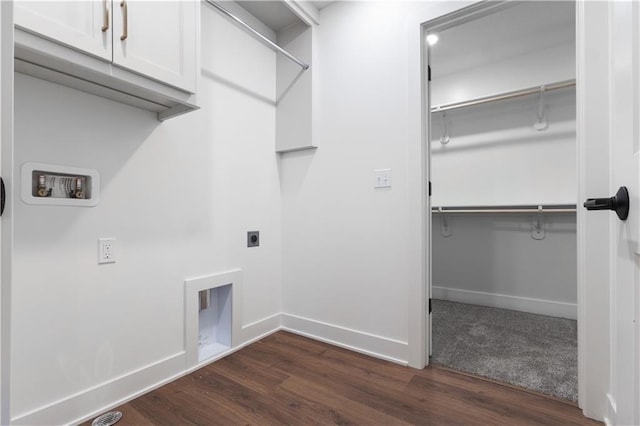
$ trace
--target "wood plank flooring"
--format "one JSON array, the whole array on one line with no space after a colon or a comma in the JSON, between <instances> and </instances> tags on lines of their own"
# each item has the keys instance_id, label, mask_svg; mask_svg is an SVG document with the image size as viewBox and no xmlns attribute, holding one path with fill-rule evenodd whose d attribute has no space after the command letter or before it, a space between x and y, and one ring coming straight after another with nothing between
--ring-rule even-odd
<instances>
[{"instance_id":1,"label":"wood plank flooring","mask_svg":"<svg viewBox=\"0 0 640 426\"><path fill-rule=\"evenodd\" d=\"M578 408L568 403L466 375L438 368L414 369L390 363L285 332L278 332L206 367L117 408L124 415L118 425L305 425L310 424L413 425L581 425L598 423L583 417Z\"/></svg>"}]
</instances>

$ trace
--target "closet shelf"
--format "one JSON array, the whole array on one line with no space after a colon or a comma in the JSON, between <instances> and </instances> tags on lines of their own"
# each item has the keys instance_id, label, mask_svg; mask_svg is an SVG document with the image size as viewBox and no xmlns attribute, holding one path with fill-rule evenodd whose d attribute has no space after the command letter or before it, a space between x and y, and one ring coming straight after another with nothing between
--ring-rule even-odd
<instances>
[{"instance_id":1,"label":"closet shelf","mask_svg":"<svg viewBox=\"0 0 640 426\"><path fill-rule=\"evenodd\" d=\"M309 65L287 51L266 37L239 18L229 11L212 0L204 0L205 3L211 6L229 18L240 26L251 35L270 48L280 53L301 67L303 71L309 70Z\"/></svg>"},{"instance_id":2,"label":"closet shelf","mask_svg":"<svg viewBox=\"0 0 640 426\"><path fill-rule=\"evenodd\" d=\"M431 112L442 112L450 110L473 106L487 103L510 99L529 95L572 87L576 85L575 79L558 82L545 85L531 87L514 91L507 92L469 100L435 106L431 108Z\"/></svg>"},{"instance_id":3,"label":"closet shelf","mask_svg":"<svg viewBox=\"0 0 640 426\"><path fill-rule=\"evenodd\" d=\"M457 207L432 207L432 213L441 214L465 214L510 213L508 214L517 213L561 213L565 214L570 213L576 213L576 204L564 204L562 205L529 205L507 206L479 206Z\"/></svg>"}]
</instances>

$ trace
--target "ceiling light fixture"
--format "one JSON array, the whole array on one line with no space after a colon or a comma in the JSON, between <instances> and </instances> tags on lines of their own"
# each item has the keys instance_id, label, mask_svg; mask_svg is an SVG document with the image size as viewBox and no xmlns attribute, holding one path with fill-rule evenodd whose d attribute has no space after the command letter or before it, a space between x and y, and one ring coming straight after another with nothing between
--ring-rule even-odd
<instances>
[{"instance_id":1,"label":"ceiling light fixture","mask_svg":"<svg viewBox=\"0 0 640 426\"><path fill-rule=\"evenodd\" d=\"M431 46L432 46L437 43L439 39L438 35L434 34L428 34L426 38L427 43Z\"/></svg>"}]
</instances>

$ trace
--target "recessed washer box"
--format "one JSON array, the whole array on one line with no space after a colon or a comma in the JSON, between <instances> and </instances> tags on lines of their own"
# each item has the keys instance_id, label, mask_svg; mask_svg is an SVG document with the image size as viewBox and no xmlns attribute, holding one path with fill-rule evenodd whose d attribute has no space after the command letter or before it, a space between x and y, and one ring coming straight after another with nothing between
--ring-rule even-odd
<instances>
[{"instance_id":1,"label":"recessed washer box","mask_svg":"<svg viewBox=\"0 0 640 426\"><path fill-rule=\"evenodd\" d=\"M24 163L21 169L21 198L25 203L33 205L48 205L93 207L97 205L100 199L100 178L97 170L32 162Z\"/></svg>"}]
</instances>

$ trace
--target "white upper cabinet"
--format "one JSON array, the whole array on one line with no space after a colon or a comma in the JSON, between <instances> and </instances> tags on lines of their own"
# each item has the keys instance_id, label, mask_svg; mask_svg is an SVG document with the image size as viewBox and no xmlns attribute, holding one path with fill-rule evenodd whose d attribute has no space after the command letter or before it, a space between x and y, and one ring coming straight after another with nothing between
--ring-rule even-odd
<instances>
[{"instance_id":1,"label":"white upper cabinet","mask_svg":"<svg viewBox=\"0 0 640 426\"><path fill-rule=\"evenodd\" d=\"M199 47L199 0L104 0L46 1L16 0L14 18L16 28L15 47L16 71L52 81L125 103L157 112L160 121L198 108L195 104Z\"/></svg>"},{"instance_id":2,"label":"white upper cabinet","mask_svg":"<svg viewBox=\"0 0 640 426\"><path fill-rule=\"evenodd\" d=\"M196 76L196 37L197 25L196 4L192 1L162 1L124 0L114 2L113 21L113 63L117 65L172 85L190 92L195 92Z\"/></svg>"},{"instance_id":3,"label":"white upper cabinet","mask_svg":"<svg viewBox=\"0 0 640 426\"><path fill-rule=\"evenodd\" d=\"M112 61L112 40L110 28L111 22L110 16L111 0L93 0L89 1L68 1L64 2L44 1L15 1L14 18L15 25L19 28L109 61Z\"/></svg>"}]
</instances>

